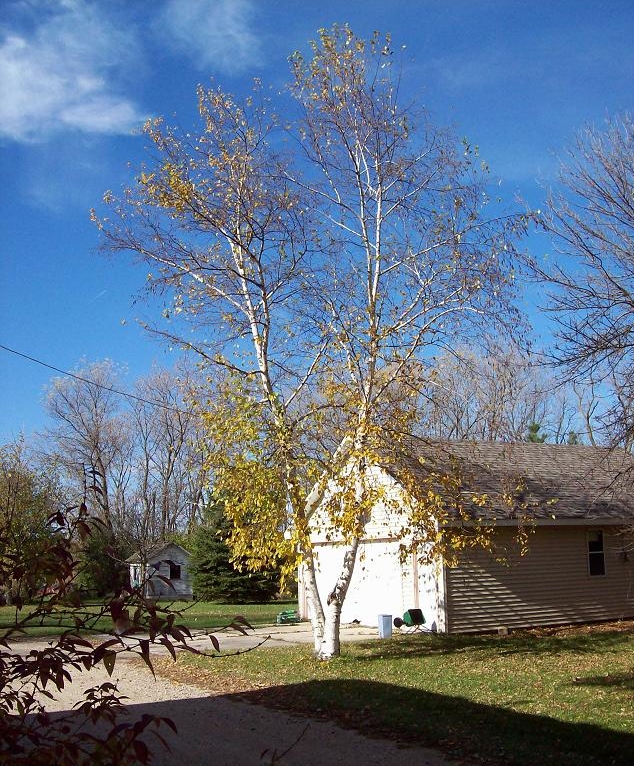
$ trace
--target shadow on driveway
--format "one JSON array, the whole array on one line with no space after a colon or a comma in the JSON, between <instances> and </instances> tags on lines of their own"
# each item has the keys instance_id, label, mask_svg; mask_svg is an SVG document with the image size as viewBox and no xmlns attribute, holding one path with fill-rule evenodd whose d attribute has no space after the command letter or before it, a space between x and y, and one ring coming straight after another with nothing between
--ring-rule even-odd
<instances>
[{"instance_id":1,"label":"shadow on driveway","mask_svg":"<svg viewBox=\"0 0 634 766\"><path fill-rule=\"evenodd\" d=\"M287 707L340 722L370 736L390 738L402 744L422 745L439 748L450 757L471 759L478 763L536 765L555 764L582 766L631 766L634 762L634 735L587 724L567 723L550 718L472 702L460 697L454 697L382 683L358 680L321 680L248 692L239 695L241 699L278 707ZM405 761L416 762L405 755Z\"/></svg>"},{"instance_id":2,"label":"shadow on driveway","mask_svg":"<svg viewBox=\"0 0 634 766\"><path fill-rule=\"evenodd\" d=\"M286 766L380 766L402 762L416 766L442 766L449 763L536 766L547 764L566 766L630 766L634 761L634 736L585 724L564 723L544 716L532 715L472 702L462 698L403 688L397 685L356 680L324 680L230 694L197 697L128 705L128 721L146 714L171 718L179 729L176 736L162 726L160 731L170 744L171 752L166 752L155 742L156 766L164 766L182 763L186 766L260 766L265 763Z\"/></svg>"}]
</instances>

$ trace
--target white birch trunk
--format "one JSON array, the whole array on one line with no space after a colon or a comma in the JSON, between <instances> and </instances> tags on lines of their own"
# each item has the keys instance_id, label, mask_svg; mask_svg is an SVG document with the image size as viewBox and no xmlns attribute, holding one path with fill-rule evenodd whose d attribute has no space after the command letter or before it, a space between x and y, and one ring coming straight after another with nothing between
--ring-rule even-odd
<instances>
[{"instance_id":1,"label":"white birch trunk","mask_svg":"<svg viewBox=\"0 0 634 766\"><path fill-rule=\"evenodd\" d=\"M316 657L322 660L327 660L340 655L340 626L342 603L338 601L333 601L328 607L326 611L326 619L322 642Z\"/></svg>"},{"instance_id":2,"label":"white birch trunk","mask_svg":"<svg viewBox=\"0 0 634 766\"><path fill-rule=\"evenodd\" d=\"M310 617L313 634L315 655L318 655L323 642L325 619L323 608L318 590L315 572L314 560L312 554L312 550L304 554L303 570L302 574L307 601L308 611Z\"/></svg>"},{"instance_id":3,"label":"white birch trunk","mask_svg":"<svg viewBox=\"0 0 634 766\"><path fill-rule=\"evenodd\" d=\"M333 589L327 597L325 610L317 593L315 594L320 606L319 615L312 609L311 614L315 652L316 657L321 660L327 660L340 655L340 628L342 607L352 578L357 557L359 538L355 537L349 544L345 552L341 572ZM316 593L316 582L313 569L313 576L311 581L306 583L308 599L312 598L310 590L314 587Z\"/></svg>"}]
</instances>

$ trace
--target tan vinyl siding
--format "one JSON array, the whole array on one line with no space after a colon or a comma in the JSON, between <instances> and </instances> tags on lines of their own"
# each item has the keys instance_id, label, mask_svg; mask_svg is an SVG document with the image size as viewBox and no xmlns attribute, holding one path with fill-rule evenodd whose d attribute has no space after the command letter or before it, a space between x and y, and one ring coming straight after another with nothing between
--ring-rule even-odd
<instances>
[{"instance_id":1,"label":"tan vinyl siding","mask_svg":"<svg viewBox=\"0 0 634 766\"><path fill-rule=\"evenodd\" d=\"M459 566L446 571L447 632L465 632L494 630L501 626L523 627L630 618L634 615L634 556L623 557L621 541L610 526L539 527L529 539L529 553L524 557L519 557L513 545L513 529L498 529L495 536L500 546L510 551L509 566L496 562L491 555L483 551L473 551L463 558ZM598 528L603 530L605 558L605 576L590 576L588 569L587 533Z\"/></svg>"}]
</instances>

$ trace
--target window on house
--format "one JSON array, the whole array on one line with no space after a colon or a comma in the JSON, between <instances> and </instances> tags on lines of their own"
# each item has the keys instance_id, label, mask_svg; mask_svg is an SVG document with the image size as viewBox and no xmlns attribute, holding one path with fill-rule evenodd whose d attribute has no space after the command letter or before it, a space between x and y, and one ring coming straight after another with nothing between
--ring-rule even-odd
<instances>
[{"instance_id":1,"label":"window on house","mask_svg":"<svg viewBox=\"0 0 634 766\"><path fill-rule=\"evenodd\" d=\"M169 580L177 580L181 579L181 566L173 562L169 562L170 570Z\"/></svg>"},{"instance_id":2,"label":"window on house","mask_svg":"<svg viewBox=\"0 0 634 766\"><path fill-rule=\"evenodd\" d=\"M588 532L587 538L588 552L588 571L591 576L596 576L605 575L605 561L603 537L603 533L600 529L596 531Z\"/></svg>"}]
</instances>

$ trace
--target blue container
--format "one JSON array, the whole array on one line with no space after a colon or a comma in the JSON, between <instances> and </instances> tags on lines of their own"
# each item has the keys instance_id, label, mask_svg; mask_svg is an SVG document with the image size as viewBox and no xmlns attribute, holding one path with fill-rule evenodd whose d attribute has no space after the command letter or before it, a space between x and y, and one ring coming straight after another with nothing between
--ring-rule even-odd
<instances>
[{"instance_id":1,"label":"blue container","mask_svg":"<svg viewBox=\"0 0 634 766\"><path fill-rule=\"evenodd\" d=\"M392 615L380 614L378 617L378 633L380 638L390 638L392 635Z\"/></svg>"}]
</instances>

